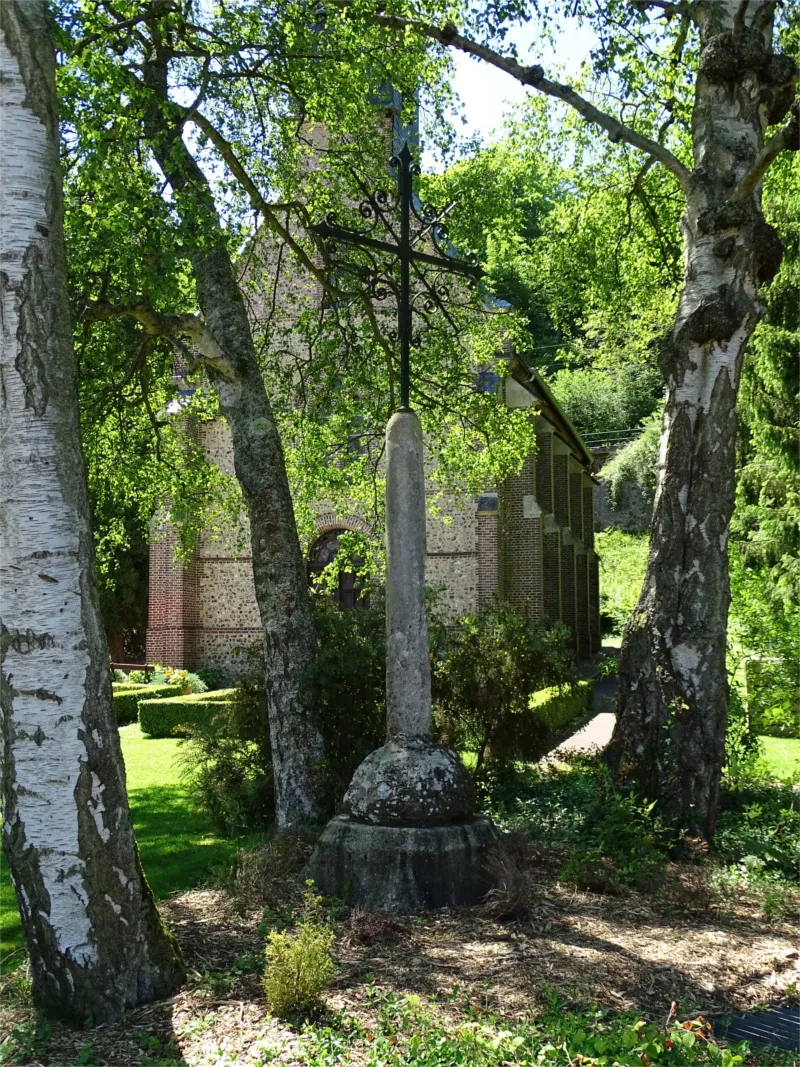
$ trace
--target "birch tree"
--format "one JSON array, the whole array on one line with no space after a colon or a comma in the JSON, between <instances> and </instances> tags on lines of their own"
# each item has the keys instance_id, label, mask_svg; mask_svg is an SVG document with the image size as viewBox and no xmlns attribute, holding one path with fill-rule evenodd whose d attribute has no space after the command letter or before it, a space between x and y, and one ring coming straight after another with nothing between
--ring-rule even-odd
<instances>
[{"instance_id":1,"label":"birch tree","mask_svg":"<svg viewBox=\"0 0 800 1067\"><path fill-rule=\"evenodd\" d=\"M281 3L273 6L244 3L199 7L188 0L170 0L149 4L93 0L88 4L65 3L59 18L77 167L125 145L143 170L164 177L156 198L168 202L177 245L150 271L111 274L112 281L87 285L81 313L85 323L123 315L137 321L145 337L167 337L194 367L203 367L231 433L234 465L249 520L254 586L264 637L266 693L274 771L276 820L279 827L319 817L323 743L305 678L317 652L306 575L280 434L234 262L235 250L254 226L307 268L312 284L325 285L325 275L312 243L297 236L298 219L306 216L298 198L276 204L276 191L295 186L308 163L309 142L299 134L313 124L340 125L339 142L351 139L350 155L363 154L367 144L387 154L371 93L382 79L387 60L343 22L341 33L318 35L309 8ZM194 288L194 308L168 306L158 285L146 285L155 272L188 269ZM112 213L129 197L125 169L109 177L100 165L97 175L113 184ZM396 77L413 68L425 51L412 49L392 59ZM242 165L241 133L249 166ZM147 234L136 233L132 239L147 244Z\"/></svg>"},{"instance_id":2,"label":"birch tree","mask_svg":"<svg viewBox=\"0 0 800 1067\"><path fill-rule=\"evenodd\" d=\"M31 961L35 1002L80 1022L111 1020L128 1008L172 992L182 980L182 967L176 944L163 926L140 866L127 802L124 767L112 705L108 654L97 603L85 472L79 438L73 355L64 259L53 51L43 0L6 0L0 6L0 188L4 191L0 243L3 354L0 366L0 450L0 581L2 585L2 767L3 845L17 895Z\"/></svg>"},{"instance_id":3,"label":"birch tree","mask_svg":"<svg viewBox=\"0 0 800 1067\"><path fill-rule=\"evenodd\" d=\"M594 27L598 42L592 56L595 91L586 93L550 78L541 64L523 64L512 51L497 46L512 19L533 15L523 3L465 12L468 32L462 34L452 20L436 25L405 4L388 9L331 0L333 7L406 36L419 35L493 65L532 90L560 101L613 141L626 144L639 160L641 176L657 165L668 171L682 194L684 271L676 318L659 346L659 360L667 388L648 568L640 599L625 633L620 661L618 718L607 757L619 785L658 800L662 817L704 842L713 836L723 762L728 696L725 655L729 592L727 543L734 498L736 400L746 345L764 311L757 293L781 265L779 234L764 220L761 201L762 181L770 165L785 151L797 150L800 140L797 60L779 49L781 8L772 0L583 0L543 5L545 21L567 14Z\"/></svg>"}]
</instances>

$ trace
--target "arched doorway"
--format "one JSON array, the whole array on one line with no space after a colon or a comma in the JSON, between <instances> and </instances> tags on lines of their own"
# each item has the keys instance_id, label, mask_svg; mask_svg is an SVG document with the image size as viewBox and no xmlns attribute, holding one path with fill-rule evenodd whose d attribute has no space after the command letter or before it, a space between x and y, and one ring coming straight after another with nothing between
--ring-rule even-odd
<instances>
[{"instance_id":1,"label":"arched doorway","mask_svg":"<svg viewBox=\"0 0 800 1067\"><path fill-rule=\"evenodd\" d=\"M335 529L322 534L313 542L309 549L307 563L309 583L313 583L315 579L335 558L338 551L340 534L347 532L343 529ZM367 607L369 603L368 594L360 583L355 573L351 571L340 571L337 584L333 591L333 599L341 608L346 610L361 607Z\"/></svg>"}]
</instances>

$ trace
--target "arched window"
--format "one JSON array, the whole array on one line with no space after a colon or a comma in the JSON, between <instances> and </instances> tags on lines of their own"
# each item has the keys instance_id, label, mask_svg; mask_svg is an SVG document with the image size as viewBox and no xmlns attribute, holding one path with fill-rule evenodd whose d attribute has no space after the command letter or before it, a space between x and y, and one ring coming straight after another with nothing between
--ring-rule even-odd
<instances>
[{"instance_id":1,"label":"arched window","mask_svg":"<svg viewBox=\"0 0 800 1067\"><path fill-rule=\"evenodd\" d=\"M319 536L312 544L308 553L308 568L309 582L313 583L316 578L335 558L339 545L339 536L346 531L342 529L329 531ZM368 594L360 583L355 573L351 571L340 571L337 585L333 591L333 599L343 610L368 606L369 602Z\"/></svg>"}]
</instances>

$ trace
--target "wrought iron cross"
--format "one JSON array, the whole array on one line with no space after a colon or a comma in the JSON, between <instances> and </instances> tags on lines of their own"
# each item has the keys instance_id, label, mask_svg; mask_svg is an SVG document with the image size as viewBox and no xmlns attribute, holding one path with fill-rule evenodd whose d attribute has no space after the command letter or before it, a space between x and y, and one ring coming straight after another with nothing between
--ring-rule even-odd
<instances>
[{"instance_id":1,"label":"wrought iron cross","mask_svg":"<svg viewBox=\"0 0 800 1067\"><path fill-rule=\"evenodd\" d=\"M368 229L357 230L341 225L333 212L328 214L325 221L312 228L325 243L334 272L353 274L366 285L371 296L382 301L393 291L397 308L397 335L400 345L400 411L409 411L410 375L410 350L415 341L412 316L415 310L424 314L438 308L452 324L446 305L450 293L437 275L431 280L430 269L464 276L473 287L482 273L475 256L460 260L448 251L448 235L444 220L455 205L455 201L440 211L428 205L415 203L412 184L420 171L406 143L399 154L391 157L389 165L398 171L398 195L394 199L384 189L372 192L361 186L365 197L358 209ZM366 265L336 258L339 242L360 248L366 254ZM382 269L377 254L391 256L400 263L399 286ZM398 207L399 221L391 217L392 206ZM373 235L382 231L394 241ZM416 286L412 293L412 273Z\"/></svg>"}]
</instances>

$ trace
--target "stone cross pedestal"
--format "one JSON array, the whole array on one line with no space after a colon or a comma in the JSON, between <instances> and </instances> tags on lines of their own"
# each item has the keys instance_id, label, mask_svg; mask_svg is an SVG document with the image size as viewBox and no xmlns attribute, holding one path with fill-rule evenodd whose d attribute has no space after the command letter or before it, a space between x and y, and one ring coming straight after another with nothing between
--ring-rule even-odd
<instances>
[{"instance_id":1,"label":"stone cross pedestal","mask_svg":"<svg viewBox=\"0 0 800 1067\"><path fill-rule=\"evenodd\" d=\"M477 902L487 889L482 871L487 852L498 836L489 818L473 818L474 794L470 777L453 750L433 743L429 647L424 599L426 544L425 495L422 430L417 415L402 409L390 419L386 433L387 475L386 500L387 556L386 612L387 620L387 741L359 765L343 800L341 813L328 824L311 859L308 872L323 893L339 896L347 886L350 905L397 912Z\"/></svg>"}]
</instances>

